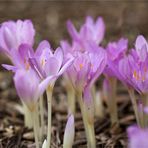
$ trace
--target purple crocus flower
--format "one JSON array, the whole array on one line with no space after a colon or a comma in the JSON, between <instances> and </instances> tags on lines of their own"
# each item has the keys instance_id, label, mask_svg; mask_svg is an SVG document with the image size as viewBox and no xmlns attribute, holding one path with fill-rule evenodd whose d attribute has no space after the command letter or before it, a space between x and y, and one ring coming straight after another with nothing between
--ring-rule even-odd
<instances>
[{"instance_id":1,"label":"purple crocus flower","mask_svg":"<svg viewBox=\"0 0 148 148\"><path fill-rule=\"evenodd\" d=\"M76 51L74 55L75 58L73 63L69 68L67 71L67 74L71 81L75 89L77 89L83 92L84 88L87 88L92 86L92 83L93 85L95 81L103 71L106 65L107 60L107 56L105 50L100 47L96 47L98 46L95 44L90 44L89 47L92 52L87 52L87 51L83 53L79 51Z\"/></svg>"},{"instance_id":2,"label":"purple crocus flower","mask_svg":"<svg viewBox=\"0 0 148 148\"><path fill-rule=\"evenodd\" d=\"M53 54L53 52L48 42L46 41L42 41L39 45L35 53L33 58L30 58L30 64L31 66L36 72L40 77L42 79L43 79L49 76L57 76L54 78L58 78L61 74L62 75L65 70L72 64L73 60L72 56L71 58L69 58L65 63L64 60L63 50L59 47L57 48Z\"/></svg>"},{"instance_id":3,"label":"purple crocus flower","mask_svg":"<svg viewBox=\"0 0 148 148\"><path fill-rule=\"evenodd\" d=\"M129 54L128 55L124 57L119 60L115 61L111 61L109 62L109 66L114 73L116 77L120 80L126 85L135 89L140 93L146 93L148 90L147 84L148 82L147 72L148 66L148 57L147 50L148 52L147 43L143 36L138 36L136 40L135 47L136 50L132 49L131 49Z\"/></svg>"},{"instance_id":4,"label":"purple crocus flower","mask_svg":"<svg viewBox=\"0 0 148 148\"><path fill-rule=\"evenodd\" d=\"M3 64L2 65L5 69L10 70L14 72L18 69L23 69L28 70L30 67L29 59L32 57L34 57L34 52L32 47L27 44L21 44L18 49L19 50L14 50L11 52L11 56L12 62L13 65Z\"/></svg>"},{"instance_id":5,"label":"purple crocus flower","mask_svg":"<svg viewBox=\"0 0 148 148\"><path fill-rule=\"evenodd\" d=\"M0 51L4 53L11 59L11 51L16 50L17 50L19 46L23 43L27 44L31 46L32 46L34 42L35 30L31 21L30 20L26 20L22 21L23 20L17 20L16 22L12 21L5 22L1 24L0 31L0 42L1 40L0 47Z\"/></svg>"},{"instance_id":6,"label":"purple crocus flower","mask_svg":"<svg viewBox=\"0 0 148 148\"><path fill-rule=\"evenodd\" d=\"M131 148L147 148L148 146L148 139L147 141L148 133L148 129L142 129L134 125L134 126L129 127L127 131L129 140L129 144L128 147Z\"/></svg>"},{"instance_id":7,"label":"purple crocus flower","mask_svg":"<svg viewBox=\"0 0 148 148\"><path fill-rule=\"evenodd\" d=\"M30 110L33 111L35 109L37 101L42 94L43 94L45 90L48 86L49 82L55 77L52 76L47 78L42 81L41 82L35 71L30 68L26 71L27 70L21 69L17 70L14 76L14 81L17 92L19 96L22 101L23 102L27 105Z\"/></svg>"},{"instance_id":8,"label":"purple crocus flower","mask_svg":"<svg viewBox=\"0 0 148 148\"><path fill-rule=\"evenodd\" d=\"M68 31L73 40L77 46L81 46L82 48L86 45L84 44L89 41L94 42L97 44L100 44L104 37L105 31L105 25L103 19L100 17L97 18L96 22L94 22L93 18L89 16L86 19L85 23L81 26L81 28L79 32L77 32L74 26L70 20L67 23L67 25Z\"/></svg>"},{"instance_id":9,"label":"purple crocus flower","mask_svg":"<svg viewBox=\"0 0 148 148\"><path fill-rule=\"evenodd\" d=\"M46 41L42 41L35 52L34 51L30 45L26 44L22 44L17 51L12 52L12 60L15 66L3 64L3 68L4 66L7 70L11 70L15 72L17 69L22 68L26 70L27 70L31 67L37 74L40 78L42 80L48 77L49 76L56 75L57 77L61 75L67 68L72 62L74 60L71 58L68 60L63 64L63 51L60 47L56 49L54 53L53 52L51 48L49 43Z\"/></svg>"},{"instance_id":10,"label":"purple crocus flower","mask_svg":"<svg viewBox=\"0 0 148 148\"><path fill-rule=\"evenodd\" d=\"M111 42L108 44L106 49L108 58L108 63L112 62L113 60L113 62L117 62L124 57L127 51L128 47L128 40L123 38L120 39L116 42ZM108 77L113 77L115 76L114 73L110 67L109 64L108 64L106 68L105 69L104 74Z\"/></svg>"}]
</instances>

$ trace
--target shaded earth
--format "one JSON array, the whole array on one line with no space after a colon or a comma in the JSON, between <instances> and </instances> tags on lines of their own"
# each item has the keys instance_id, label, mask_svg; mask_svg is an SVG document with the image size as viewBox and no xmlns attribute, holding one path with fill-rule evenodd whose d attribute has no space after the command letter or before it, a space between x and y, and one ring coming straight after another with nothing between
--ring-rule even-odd
<instances>
[{"instance_id":1,"label":"shaded earth","mask_svg":"<svg viewBox=\"0 0 148 148\"><path fill-rule=\"evenodd\" d=\"M25 128L24 125L23 114L19 110L21 104L12 83L12 76L9 72L2 71L0 74L0 97L1 95L0 104L0 148L35 148L34 143L33 134L32 130ZM124 87L119 83L118 96L118 107L119 121L120 125L119 127L115 126L111 127L109 115L104 102L104 116L101 118L95 118L95 127L97 146L99 148L118 148L127 147L127 141L126 128L135 122L135 119L129 98L129 97ZM52 117L53 118L52 125L52 148L58 148L62 147L64 131L67 119L67 106L65 90L61 85L61 80L59 80L55 87L53 98L53 107L52 105L53 110ZM77 107L77 111L75 117L75 128L76 132L75 139L73 146L75 148L81 148L86 147L86 139L83 124L78 104ZM47 119L46 104L45 106L45 119Z\"/></svg>"}]
</instances>

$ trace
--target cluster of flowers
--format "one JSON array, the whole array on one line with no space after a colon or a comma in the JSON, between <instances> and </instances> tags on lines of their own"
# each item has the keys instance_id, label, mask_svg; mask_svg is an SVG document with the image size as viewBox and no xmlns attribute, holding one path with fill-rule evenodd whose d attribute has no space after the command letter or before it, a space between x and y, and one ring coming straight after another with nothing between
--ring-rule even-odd
<instances>
[{"instance_id":1,"label":"cluster of flowers","mask_svg":"<svg viewBox=\"0 0 148 148\"><path fill-rule=\"evenodd\" d=\"M107 46L103 48L101 45L105 32L105 25L103 19L99 16L95 22L91 17L87 16L85 23L81 27L79 33L75 28L71 21L67 21L67 29L72 39L71 43L65 41L61 41L60 46L55 50L52 49L48 41L41 41L36 50L33 49L35 32L32 22L29 20L10 21L2 23L0 29L0 51L8 57L11 61L12 65L3 64L2 66L7 70L11 70L14 74L14 83L18 94L26 111L25 124L30 127L33 124L35 136L36 147L39 148L39 142L43 137L44 131L43 94L46 90L47 95L48 111L48 118L47 141L44 141L43 146L45 148L50 148L51 130L51 110L52 92L56 81L62 74L66 85L68 100L69 114L75 114L75 95L78 100L82 114L88 145L89 148L96 148L94 125L95 103L95 92L94 85L99 76L103 74L105 77L103 88L107 103L111 119L112 124L118 124L118 120L116 100L116 82L118 78L128 89L134 109L137 122L139 128L133 127L128 131L132 148L138 147L135 139L137 139L138 135L146 135L148 134L147 130L143 131L139 129L148 127L147 108L148 103L147 99L148 85L147 87L148 79L148 44L143 36L139 35L136 40L134 49L128 50L128 39L122 38L117 41L109 42ZM70 115L67 124L64 137L64 148L71 147L74 139L74 119L73 115ZM137 91L141 96L140 101L137 101L133 91ZM148 143L143 140L146 144Z\"/></svg>"}]
</instances>

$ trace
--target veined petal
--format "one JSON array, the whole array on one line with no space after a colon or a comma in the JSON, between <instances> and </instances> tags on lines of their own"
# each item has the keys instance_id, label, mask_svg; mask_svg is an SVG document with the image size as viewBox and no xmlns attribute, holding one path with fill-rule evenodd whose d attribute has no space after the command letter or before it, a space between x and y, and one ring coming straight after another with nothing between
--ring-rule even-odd
<instances>
[{"instance_id":1,"label":"veined petal","mask_svg":"<svg viewBox=\"0 0 148 148\"><path fill-rule=\"evenodd\" d=\"M29 70L27 71L23 69L19 69L21 70L17 70L14 77L14 81L17 92L21 100L28 105L36 102L39 96L36 95L39 94L38 91L39 80L37 76L33 70Z\"/></svg>"},{"instance_id":2,"label":"veined petal","mask_svg":"<svg viewBox=\"0 0 148 148\"><path fill-rule=\"evenodd\" d=\"M17 48L17 43L14 37L13 32L11 32L10 28L6 27L5 27L3 32L5 43L6 41L7 48L10 50L13 46L13 48Z\"/></svg>"},{"instance_id":3,"label":"veined petal","mask_svg":"<svg viewBox=\"0 0 148 148\"><path fill-rule=\"evenodd\" d=\"M50 57L46 62L45 67L44 65L44 70L46 74L46 76L49 76L58 74L58 72L60 69L60 64L58 60L54 57Z\"/></svg>"},{"instance_id":4,"label":"veined petal","mask_svg":"<svg viewBox=\"0 0 148 148\"><path fill-rule=\"evenodd\" d=\"M58 60L59 66L60 68L63 62L64 55L63 50L59 47L55 50L54 55L54 57Z\"/></svg>"},{"instance_id":5,"label":"veined petal","mask_svg":"<svg viewBox=\"0 0 148 148\"><path fill-rule=\"evenodd\" d=\"M44 50L48 50L49 54L52 55L53 55L52 52L51 47L48 41L44 40L41 42L40 43L36 50L35 54L38 58L39 55L40 57L43 51Z\"/></svg>"},{"instance_id":6,"label":"veined petal","mask_svg":"<svg viewBox=\"0 0 148 148\"><path fill-rule=\"evenodd\" d=\"M136 40L136 41L135 45L137 53L140 59L140 60L144 61L146 59L148 52L148 44L144 37L141 35L139 35Z\"/></svg>"}]
</instances>

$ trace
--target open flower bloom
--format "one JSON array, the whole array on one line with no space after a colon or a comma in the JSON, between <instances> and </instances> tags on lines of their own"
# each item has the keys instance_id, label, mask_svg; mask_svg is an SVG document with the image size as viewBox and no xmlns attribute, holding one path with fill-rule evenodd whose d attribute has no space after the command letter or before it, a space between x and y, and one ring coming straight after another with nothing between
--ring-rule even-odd
<instances>
[{"instance_id":1,"label":"open flower bloom","mask_svg":"<svg viewBox=\"0 0 148 148\"><path fill-rule=\"evenodd\" d=\"M87 52L81 53L83 52L76 51L74 55L75 58L73 63L69 68L67 71L67 74L73 85L76 90L79 90L83 92L84 89L89 87L89 89L92 85L101 74L103 71L106 65L107 60L107 56L105 50L100 47L96 47L98 46L95 44L90 44L92 45L88 45L90 49L91 52L85 51Z\"/></svg>"},{"instance_id":2,"label":"open flower bloom","mask_svg":"<svg viewBox=\"0 0 148 148\"><path fill-rule=\"evenodd\" d=\"M30 67L29 59L32 57L34 57L34 53L33 49L30 45L26 44L21 44L18 48L18 50L13 50L11 53L11 57L12 63L13 65L2 64L2 65L5 69L10 70L14 72L19 69L23 69L28 70Z\"/></svg>"},{"instance_id":3,"label":"open flower bloom","mask_svg":"<svg viewBox=\"0 0 148 148\"><path fill-rule=\"evenodd\" d=\"M65 63L64 60L63 50L59 47L57 48L53 54L53 52L50 47L49 43L46 41L42 41L38 47L33 58L30 58L30 64L33 69L34 69L41 79L44 79L50 76L55 76L55 80L61 75L63 74L68 67L72 64L73 60L72 56L71 58L69 58ZM54 84L54 81L50 83Z\"/></svg>"},{"instance_id":4,"label":"open flower bloom","mask_svg":"<svg viewBox=\"0 0 148 148\"><path fill-rule=\"evenodd\" d=\"M124 57L127 51L128 47L128 41L129 40L122 38L116 42L112 42L108 43L106 50L107 52L108 59L108 63L111 61L117 62ZM114 73L111 69L109 65L110 64L108 64L104 71L104 73L105 75L110 77L114 77Z\"/></svg>"},{"instance_id":5,"label":"open flower bloom","mask_svg":"<svg viewBox=\"0 0 148 148\"><path fill-rule=\"evenodd\" d=\"M20 45L24 43L29 45L32 46L34 42L35 30L31 21L30 20L26 20L22 21L23 20L17 20L16 22L12 21L5 22L1 24L0 31L0 51L4 53L11 59L11 51L13 50L17 50Z\"/></svg>"},{"instance_id":6,"label":"open flower bloom","mask_svg":"<svg viewBox=\"0 0 148 148\"><path fill-rule=\"evenodd\" d=\"M43 94L45 90L48 86L49 82L54 78L52 76L47 78L42 81L41 82L38 76L33 69L29 68L31 69L26 70L22 69L17 70L14 76L14 81L17 92L20 98L28 107L32 112L35 109L37 101L42 94Z\"/></svg>"},{"instance_id":7,"label":"open flower bloom","mask_svg":"<svg viewBox=\"0 0 148 148\"><path fill-rule=\"evenodd\" d=\"M128 147L131 148L147 148L148 146L148 139L147 141L148 133L148 129L142 129L134 125L134 126L129 127L127 131L129 140L129 144Z\"/></svg>"},{"instance_id":8,"label":"open flower bloom","mask_svg":"<svg viewBox=\"0 0 148 148\"><path fill-rule=\"evenodd\" d=\"M106 52L102 49L100 49L95 53L96 52L92 53L87 52L83 53L79 52L75 53L77 54L73 63L67 71L67 73L73 84L76 89L84 90L83 89L83 88L89 85L92 85L94 82L102 72L104 69L106 65L106 59L107 61Z\"/></svg>"},{"instance_id":9,"label":"open flower bloom","mask_svg":"<svg viewBox=\"0 0 148 148\"><path fill-rule=\"evenodd\" d=\"M36 73L40 78L42 80L50 76L55 76L55 78L58 78L67 68L72 63L73 59L71 58L68 60L63 64L63 52L61 48L57 48L55 52L52 51L50 45L47 41L42 41L39 45L35 53L31 46L27 44L23 44L19 47L18 51L14 51L12 55L12 60L15 66L3 64L3 68L4 66L7 70L11 70L15 72L17 69L22 68L26 70L27 70L31 67Z\"/></svg>"},{"instance_id":10,"label":"open flower bloom","mask_svg":"<svg viewBox=\"0 0 148 148\"><path fill-rule=\"evenodd\" d=\"M93 18L89 16L86 19L85 23L81 26L81 28L79 32L77 32L74 26L71 21L68 21L67 24L68 31L71 36L73 40L74 41L78 43L79 45L84 46L85 42L90 41L92 41L96 43L96 44L100 44L104 37L105 31L105 25L103 19L100 17L97 18L96 22L94 22Z\"/></svg>"},{"instance_id":11,"label":"open flower bloom","mask_svg":"<svg viewBox=\"0 0 148 148\"><path fill-rule=\"evenodd\" d=\"M117 61L113 61L109 62L109 64L112 70L118 79L120 80L129 87L133 87L135 89L140 93L144 93L148 92L148 85L147 87L148 81L148 48L147 43L143 36L138 36L136 40L135 47L136 50L132 49L131 49L129 54L123 58Z\"/></svg>"}]
</instances>

